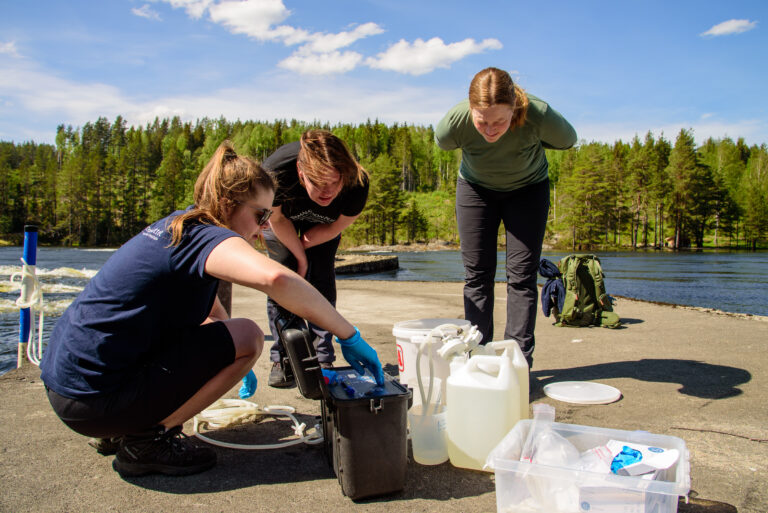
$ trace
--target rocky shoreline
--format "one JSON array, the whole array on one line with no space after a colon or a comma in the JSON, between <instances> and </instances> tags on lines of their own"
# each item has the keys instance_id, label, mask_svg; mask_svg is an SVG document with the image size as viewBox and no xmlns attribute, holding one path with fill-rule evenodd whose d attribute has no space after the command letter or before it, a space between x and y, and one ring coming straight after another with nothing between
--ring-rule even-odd
<instances>
[{"instance_id":1,"label":"rocky shoreline","mask_svg":"<svg viewBox=\"0 0 768 513\"><path fill-rule=\"evenodd\" d=\"M428 251L456 251L460 249L458 245L445 241L434 241L436 242L392 245L364 245L347 248L336 255L335 268L337 274L349 274L372 273L399 269L398 256L385 253Z\"/></svg>"},{"instance_id":2,"label":"rocky shoreline","mask_svg":"<svg viewBox=\"0 0 768 513\"><path fill-rule=\"evenodd\" d=\"M395 255L379 255L346 253L336 254L335 263L335 270L336 274L351 274L379 272L398 269L399 265L398 257Z\"/></svg>"},{"instance_id":3,"label":"rocky shoreline","mask_svg":"<svg viewBox=\"0 0 768 513\"><path fill-rule=\"evenodd\" d=\"M343 250L347 252L406 252L429 251L459 251L460 245L447 241L431 241L424 243L415 243L391 245L374 245L370 244L351 247Z\"/></svg>"}]
</instances>

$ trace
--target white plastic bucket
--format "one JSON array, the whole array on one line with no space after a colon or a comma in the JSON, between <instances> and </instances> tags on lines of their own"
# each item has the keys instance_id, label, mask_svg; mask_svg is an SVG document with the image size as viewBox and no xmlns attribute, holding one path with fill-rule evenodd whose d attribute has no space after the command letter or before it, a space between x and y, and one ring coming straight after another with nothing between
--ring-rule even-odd
<instances>
[{"instance_id":1,"label":"white plastic bucket","mask_svg":"<svg viewBox=\"0 0 768 513\"><path fill-rule=\"evenodd\" d=\"M469 321L462 319L437 318L404 321L394 324L392 332L396 339L397 353L399 372L399 380L403 385L407 385L413 388L417 388L416 377L416 359L419 347L410 340L414 336L426 336L436 327L446 324L461 326L466 329L470 328ZM429 375L429 360L432 359L434 376L444 379L450 374L449 363L437 355L430 354L430 359L422 355L420 364L422 379L426 382Z\"/></svg>"},{"instance_id":2,"label":"white plastic bucket","mask_svg":"<svg viewBox=\"0 0 768 513\"><path fill-rule=\"evenodd\" d=\"M438 405L438 413L434 413L434 406L430 405L426 415L422 414L422 404L412 406L408 413L408 416L413 453L413 457L416 462L423 465L438 465L448 460L448 455L446 441L446 419L447 413L445 407Z\"/></svg>"}]
</instances>

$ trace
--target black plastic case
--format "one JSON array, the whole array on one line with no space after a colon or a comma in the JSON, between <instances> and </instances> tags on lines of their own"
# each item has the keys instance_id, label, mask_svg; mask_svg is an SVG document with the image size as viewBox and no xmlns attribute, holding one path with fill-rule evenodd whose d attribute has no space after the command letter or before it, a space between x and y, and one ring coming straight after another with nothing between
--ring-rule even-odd
<instances>
[{"instance_id":1,"label":"black plastic case","mask_svg":"<svg viewBox=\"0 0 768 513\"><path fill-rule=\"evenodd\" d=\"M344 494L353 499L360 499L398 492L404 489L407 464L407 411L413 393L385 373L385 385L378 387L369 372L362 377L350 367L335 369L345 383L329 386L330 399L321 401L326 454L337 476Z\"/></svg>"},{"instance_id":2,"label":"black plastic case","mask_svg":"<svg viewBox=\"0 0 768 513\"><path fill-rule=\"evenodd\" d=\"M386 373L384 386L377 386L369 372L362 376L350 367L335 367L339 382L331 385L325 383L313 343L314 338L303 319L282 311L277 321L278 332L291 364L300 391L304 397L321 400L322 424L326 457L338 479L344 494L354 500L396 493L404 489L407 464L407 411L412 400L412 392Z\"/></svg>"}]
</instances>

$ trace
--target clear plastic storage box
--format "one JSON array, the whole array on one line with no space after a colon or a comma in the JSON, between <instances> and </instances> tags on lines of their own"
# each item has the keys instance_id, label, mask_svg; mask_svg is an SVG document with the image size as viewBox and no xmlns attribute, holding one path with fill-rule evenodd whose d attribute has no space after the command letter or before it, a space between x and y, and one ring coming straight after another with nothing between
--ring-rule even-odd
<instances>
[{"instance_id":1,"label":"clear plastic storage box","mask_svg":"<svg viewBox=\"0 0 768 513\"><path fill-rule=\"evenodd\" d=\"M678 497L687 495L690 490L690 471L689 454L684 441L677 437L653 434L643 431L628 431L541 421L521 420L490 454L488 462L494 467L498 512L593 513L676 513L678 504ZM679 458L668 469L662 470L652 479L647 476L630 476L585 471L564 467L539 464L520 461L522 446L533 426L535 430L551 427L553 431L567 440L580 452L617 440L679 452Z\"/></svg>"}]
</instances>

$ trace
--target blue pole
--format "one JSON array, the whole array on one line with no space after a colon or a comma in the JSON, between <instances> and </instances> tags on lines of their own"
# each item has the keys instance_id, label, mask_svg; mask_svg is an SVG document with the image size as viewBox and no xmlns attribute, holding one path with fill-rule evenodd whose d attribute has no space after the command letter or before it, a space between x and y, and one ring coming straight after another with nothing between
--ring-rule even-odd
<instances>
[{"instance_id":1,"label":"blue pole","mask_svg":"<svg viewBox=\"0 0 768 513\"><path fill-rule=\"evenodd\" d=\"M34 225L25 225L24 230L24 239L23 258L27 265L32 266L36 266L36 260L38 231L38 227ZM27 343L29 338L31 323L31 312L30 308L24 308L20 310L20 337L19 342L20 346ZM18 365L20 366L24 353L20 351Z\"/></svg>"}]
</instances>

